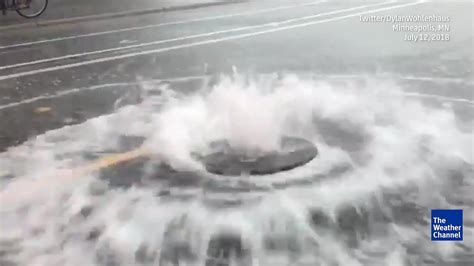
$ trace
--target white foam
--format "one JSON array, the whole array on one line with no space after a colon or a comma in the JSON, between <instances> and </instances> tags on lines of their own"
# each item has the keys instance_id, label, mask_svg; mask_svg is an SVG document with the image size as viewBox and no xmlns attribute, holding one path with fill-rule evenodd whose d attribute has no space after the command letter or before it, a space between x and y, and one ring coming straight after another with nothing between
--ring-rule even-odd
<instances>
[{"instance_id":1,"label":"white foam","mask_svg":"<svg viewBox=\"0 0 474 266\"><path fill-rule=\"evenodd\" d=\"M385 193L394 193L424 211L405 218L414 220L418 215L427 216L430 208L452 206L446 195L446 172L463 170L466 165L472 168L472 133L461 130L455 115L448 109L435 109L424 105L416 99L403 97L403 89L387 80L362 83L332 83L321 78L317 80L305 79L295 75L287 75L279 79L272 75L250 80L238 75L223 78L215 86L189 94L167 93L174 88L162 88L162 96L150 97L142 104L123 108L113 114L92 119L82 124L49 132L26 144L1 155L0 161L14 176L33 175L28 183L25 176L3 182L0 230L0 242L17 241L21 248L7 257L21 265L94 265L96 254L111 254L125 264L134 264L135 253L144 243L152 250L162 250L163 235L169 223L185 214L189 217L188 227L203 238L194 242L203 261L206 242L214 235L225 230L240 233L262 266L273 262L262 246L269 221L289 221L294 225L298 243L304 246L301 259L310 265L337 263L347 265L402 265L407 260L414 262L432 252L441 252L426 238L430 226L422 227L419 223L407 224L381 225L387 234L359 240L359 246L350 248L345 243L346 233L313 228L308 217L310 210L319 209L334 223L340 218L341 208L353 206L360 211L374 212L375 205L382 204L382 211L395 216L394 206L388 206ZM46 173L51 173L50 168L63 168L83 162L81 152L106 150L117 145L118 137L126 133L147 137L146 145L177 169L202 170L202 165L191 156L191 152L205 148L210 141L224 138L238 146L274 149L282 135L297 135L311 140L319 147L320 157L303 167L272 176L282 182L317 173L326 173L339 164L350 164L354 169L337 177L320 180L311 184L264 193L259 204L221 210L213 209L201 202L200 188L190 192L197 197L189 202L167 200L153 196L161 187L110 189L98 194L90 194L90 185L97 185L97 177L69 180L58 177L45 179ZM460 250L454 245L442 252L439 258L449 259ZM85 240L95 227L103 231L96 241ZM405 247L413 244L422 246L420 254L410 254ZM86 219L79 214L88 206L94 207L92 212ZM359 140L360 135L364 140L355 150L344 149ZM461 197L468 198L469 189L465 187L457 192ZM20 198L18 192L23 189L36 192ZM278 255L279 262L292 260L289 254ZM289 234L282 225L274 234ZM342 130L347 138L340 140L338 130ZM9 206L4 205L7 198L16 204ZM332 124L340 129L322 128ZM461 185L472 187L472 182ZM270 181L273 177L261 177ZM37 184L43 184L39 191Z\"/></svg>"}]
</instances>

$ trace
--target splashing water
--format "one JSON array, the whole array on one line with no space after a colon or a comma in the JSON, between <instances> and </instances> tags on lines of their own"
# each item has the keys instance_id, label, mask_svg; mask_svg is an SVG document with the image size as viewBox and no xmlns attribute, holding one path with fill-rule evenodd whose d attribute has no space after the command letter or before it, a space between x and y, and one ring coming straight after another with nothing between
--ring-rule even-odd
<instances>
[{"instance_id":1,"label":"splashing water","mask_svg":"<svg viewBox=\"0 0 474 266\"><path fill-rule=\"evenodd\" d=\"M181 93L170 86L143 87L159 91L138 105L123 107L112 114L89 120L82 124L51 131L0 156L1 166L17 178L1 179L0 265L222 265L209 259L212 254L230 259L236 265L442 265L472 260L473 207L472 132L459 120L451 109L429 106L413 98L404 97L402 88L392 82L369 79L364 82L333 82L290 75L281 78L266 76L251 80L237 76L221 78L216 84L190 93ZM238 147L271 151L277 149L280 137L289 135L301 137L313 141L321 154L305 166L273 175L254 177L225 178L206 174L203 165L191 154L205 151L211 141L223 139ZM112 173L105 180L98 172L78 178L66 178L51 170L69 168L91 160L87 155L118 150L123 135L144 138L143 145L178 172L154 167L150 163L138 164L143 171ZM429 216L431 208L461 208L465 210L464 242L436 243L429 240ZM134 180L126 187L113 186L114 178ZM219 246L230 246L234 255L219 253ZM234 200L232 204L218 204L230 199Z\"/></svg>"}]
</instances>

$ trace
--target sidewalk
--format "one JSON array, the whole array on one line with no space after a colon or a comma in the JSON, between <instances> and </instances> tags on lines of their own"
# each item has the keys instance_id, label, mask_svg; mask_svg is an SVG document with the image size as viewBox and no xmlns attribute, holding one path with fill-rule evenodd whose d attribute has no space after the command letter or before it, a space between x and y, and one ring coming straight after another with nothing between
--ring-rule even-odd
<instances>
[{"instance_id":1,"label":"sidewalk","mask_svg":"<svg viewBox=\"0 0 474 266\"><path fill-rule=\"evenodd\" d=\"M70 23L87 20L101 19L124 16L144 14L172 10L186 9L237 2L242 0L79 0L49 0L48 8L39 18L33 19L26 19L21 17L14 11L9 11L5 17L0 14L0 30L18 28L32 26L42 26L65 23Z\"/></svg>"}]
</instances>

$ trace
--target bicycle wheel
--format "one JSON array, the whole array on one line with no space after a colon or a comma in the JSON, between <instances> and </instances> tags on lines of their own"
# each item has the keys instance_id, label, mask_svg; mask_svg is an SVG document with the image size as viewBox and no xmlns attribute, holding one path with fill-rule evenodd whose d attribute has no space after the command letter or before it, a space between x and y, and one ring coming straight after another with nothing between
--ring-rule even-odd
<instances>
[{"instance_id":1,"label":"bicycle wheel","mask_svg":"<svg viewBox=\"0 0 474 266\"><path fill-rule=\"evenodd\" d=\"M33 18L37 17L43 13L45 11L48 4L48 0L14 0L15 8L16 6L16 11L19 15L24 17L27 18Z\"/></svg>"}]
</instances>

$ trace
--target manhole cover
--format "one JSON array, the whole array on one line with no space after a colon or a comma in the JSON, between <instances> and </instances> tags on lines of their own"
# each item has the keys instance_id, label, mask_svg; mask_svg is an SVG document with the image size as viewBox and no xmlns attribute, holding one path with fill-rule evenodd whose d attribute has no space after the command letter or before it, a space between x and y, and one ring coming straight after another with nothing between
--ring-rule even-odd
<instances>
[{"instance_id":1,"label":"manhole cover","mask_svg":"<svg viewBox=\"0 0 474 266\"><path fill-rule=\"evenodd\" d=\"M277 151L264 153L243 151L234 148L225 140L218 141L211 144L213 152L201 158L207 171L214 174L226 176L255 175L266 175L289 170L305 164L309 162L318 155L318 151L314 144L307 140L301 138L291 137L283 137L281 141L281 149Z\"/></svg>"}]
</instances>

